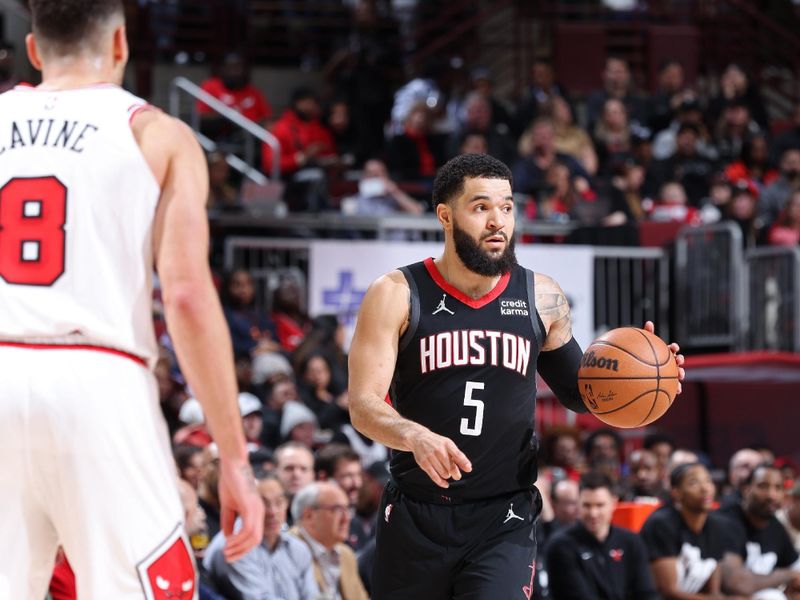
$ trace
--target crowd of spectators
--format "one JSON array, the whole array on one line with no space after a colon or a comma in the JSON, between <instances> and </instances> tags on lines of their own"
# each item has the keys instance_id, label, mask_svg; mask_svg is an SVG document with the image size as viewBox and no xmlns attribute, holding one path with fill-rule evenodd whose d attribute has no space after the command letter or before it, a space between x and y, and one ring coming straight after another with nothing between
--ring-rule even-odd
<instances>
[{"instance_id":1,"label":"crowd of spectators","mask_svg":"<svg viewBox=\"0 0 800 600\"><path fill-rule=\"evenodd\" d=\"M800 236L800 226L791 196L800 189L800 106L792 121L771 121L758 89L739 65L729 64L715 84L716 93L702 95L686 80L682 64L669 60L660 67L656 92L647 95L638 89L626 60L612 56L606 59L601 88L581 98L560 86L551 62L537 59L532 68L530 85L516 102L496 95L491 71L479 65L467 70L456 61L435 60L405 81L391 68L371 82L371 93L363 98L353 93L352 85L363 85L359 69L374 70L374 58L359 53L378 52L379 41L371 38L368 48L358 46L355 57L347 47L336 53L323 71L326 79L319 89L295 88L287 108L274 115L266 98L270 90L256 90L249 81L247 68L236 54L225 59L220 76L204 82L204 88L230 106L269 128L279 141L283 198L290 212L342 211L346 214L418 213L429 209L430 188L435 170L451 157L464 152L490 153L507 163L514 173L514 190L522 213L528 218L574 223L588 227L634 226L643 221L695 224L729 221L741 227L746 244L796 245ZM238 209L216 155L209 160L215 172L209 206L223 210ZM272 151L266 144L260 149L263 171L271 171ZM370 11L362 14L360 36L370 29ZM213 134L214 118L206 118L203 125Z\"/></svg>"}]
</instances>

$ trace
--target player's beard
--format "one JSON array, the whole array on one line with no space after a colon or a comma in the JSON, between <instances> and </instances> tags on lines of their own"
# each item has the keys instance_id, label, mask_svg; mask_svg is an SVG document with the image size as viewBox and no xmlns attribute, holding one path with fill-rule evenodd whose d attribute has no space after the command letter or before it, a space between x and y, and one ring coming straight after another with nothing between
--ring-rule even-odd
<instances>
[{"instance_id":1,"label":"player's beard","mask_svg":"<svg viewBox=\"0 0 800 600\"><path fill-rule=\"evenodd\" d=\"M517 263L515 252L515 238L512 234L510 241L504 232L485 232L478 241L473 238L464 230L460 228L454 219L453 224L453 237L456 253L464 265L471 271L481 276L492 277L508 273ZM505 248L501 254L495 258L480 246L481 240L501 234L505 238L507 243Z\"/></svg>"}]
</instances>

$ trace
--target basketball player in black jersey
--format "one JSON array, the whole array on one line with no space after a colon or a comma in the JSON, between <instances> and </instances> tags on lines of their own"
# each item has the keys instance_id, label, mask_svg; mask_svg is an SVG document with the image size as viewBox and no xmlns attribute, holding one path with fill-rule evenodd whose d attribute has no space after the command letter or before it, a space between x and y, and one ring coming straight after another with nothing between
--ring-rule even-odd
<instances>
[{"instance_id":1,"label":"basketball player in black jersey","mask_svg":"<svg viewBox=\"0 0 800 600\"><path fill-rule=\"evenodd\" d=\"M373 282L363 301L350 353L350 409L353 425L367 436L394 449L391 464L392 479L387 486L379 513L372 599L377 600L500 600L530 598L535 558L534 523L542 503L533 485L537 475L534 418L537 369L565 407L584 413L576 382L582 351L572 336L569 307L563 292L553 279L518 266L514 252L514 211L510 171L503 163L485 155L468 154L451 159L436 175L433 200L446 237L443 256L395 270Z\"/></svg>"}]
</instances>

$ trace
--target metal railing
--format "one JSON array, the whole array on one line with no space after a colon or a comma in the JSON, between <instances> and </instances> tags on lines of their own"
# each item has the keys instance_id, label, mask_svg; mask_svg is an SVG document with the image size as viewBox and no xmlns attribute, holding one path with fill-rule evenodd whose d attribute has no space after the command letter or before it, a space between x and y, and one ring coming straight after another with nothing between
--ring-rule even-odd
<instances>
[{"instance_id":1,"label":"metal railing","mask_svg":"<svg viewBox=\"0 0 800 600\"><path fill-rule=\"evenodd\" d=\"M232 153L226 153L226 160L230 166L258 184L264 185L269 181L261 171L252 166L256 155L254 144L254 140L258 140L268 145L272 152L272 162L269 180L278 181L280 174L280 145L276 137L268 131L225 104L185 77L177 77L170 82L169 97L169 111L171 115L182 119L181 94L187 94L192 100L188 122L196 134L203 148L208 152L218 150L218 145L200 132L200 118L195 101L199 101L209 106L212 110L247 134L245 141L245 157L242 158Z\"/></svg>"},{"instance_id":2,"label":"metal railing","mask_svg":"<svg viewBox=\"0 0 800 600\"><path fill-rule=\"evenodd\" d=\"M624 248L596 247L594 263L594 322L596 332L624 326L642 327L646 320L652 320L660 337L670 340L669 313L669 259L666 252L659 248Z\"/></svg>"},{"instance_id":3,"label":"metal railing","mask_svg":"<svg viewBox=\"0 0 800 600\"><path fill-rule=\"evenodd\" d=\"M685 349L718 347L730 350L743 350L745 320L743 318L744 311L742 234L740 228L732 223L720 223L702 227L682 229L676 240L675 251L675 310L674 319L677 339Z\"/></svg>"},{"instance_id":4,"label":"metal railing","mask_svg":"<svg viewBox=\"0 0 800 600\"><path fill-rule=\"evenodd\" d=\"M750 324L747 339L747 347L751 350L776 350L800 352L800 249L796 247L768 247L748 250L745 256L748 308L746 322Z\"/></svg>"}]
</instances>

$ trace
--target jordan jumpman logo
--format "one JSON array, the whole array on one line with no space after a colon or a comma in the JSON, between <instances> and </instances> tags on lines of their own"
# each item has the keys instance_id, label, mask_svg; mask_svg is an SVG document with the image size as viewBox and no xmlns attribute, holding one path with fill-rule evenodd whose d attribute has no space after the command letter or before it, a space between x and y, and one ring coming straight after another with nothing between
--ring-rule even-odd
<instances>
[{"instance_id":1,"label":"jordan jumpman logo","mask_svg":"<svg viewBox=\"0 0 800 600\"><path fill-rule=\"evenodd\" d=\"M443 294L443 297L435 311L431 314L435 315L439 313L440 312L444 311L454 316L454 312L449 309L445 306L446 294Z\"/></svg>"},{"instance_id":2,"label":"jordan jumpman logo","mask_svg":"<svg viewBox=\"0 0 800 600\"><path fill-rule=\"evenodd\" d=\"M504 524L508 522L509 520L513 519L524 520L523 518L517 515L513 512L513 503L511 503L506 517L504 521L503 522Z\"/></svg>"}]
</instances>

